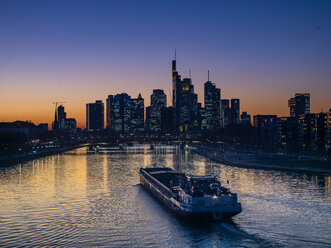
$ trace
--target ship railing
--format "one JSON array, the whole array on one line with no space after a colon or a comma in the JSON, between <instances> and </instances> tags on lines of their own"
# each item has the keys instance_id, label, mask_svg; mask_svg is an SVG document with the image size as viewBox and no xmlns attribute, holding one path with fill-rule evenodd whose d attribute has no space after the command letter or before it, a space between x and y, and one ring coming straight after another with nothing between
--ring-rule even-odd
<instances>
[{"instance_id":1,"label":"ship railing","mask_svg":"<svg viewBox=\"0 0 331 248\"><path fill-rule=\"evenodd\" d=\"M174 195L172 191L167 187L152 176L144 170L142 170L143 176L147 179L154 184L155 187L168 197L170 198L171 197Z\"/></svg>"}]
</instances>

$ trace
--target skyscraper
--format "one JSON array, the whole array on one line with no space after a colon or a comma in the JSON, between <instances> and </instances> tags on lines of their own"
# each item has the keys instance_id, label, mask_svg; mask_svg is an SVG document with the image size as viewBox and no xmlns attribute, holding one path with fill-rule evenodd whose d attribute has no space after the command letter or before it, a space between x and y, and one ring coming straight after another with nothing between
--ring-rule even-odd
<instances>
[{"instance_id":1,"label":"skyscraper","mask_svg":"<svg viewBox=\"0 0 331 248\"><path fill-rule=\"evenodd\" d=\"M209 79L209 70L208 73L208 80L204 85L204 93L206 122L207 124L207 130L212 130L221 128L220 127L220 115L221 113L220 108L220 104L221 92L219 88L216 88L216 85L210 82Z\"/></svg>"},{"instance_id":2,"label":"skyscraper","mask_svg":"<svg viewBox=\"0 0 331 248\"><path fill-rule=\"evenodd\" d=\"M240 123L243 124L247 124L251 125L251 116L246 113L248 112L242 112L241 117L241 119Z\"/></svg>"},{"instance_id":3,"label":"skyscraper","mask_svg":"<svg viewBox=\"0 0 331 248\"><path fill-rule=\"evenodd\" d=\"M231 99L231 103L230 116L230 120L231 124L239 124L240 122L240 100L238 99Z\"/></svg>"},{"instance_id":4,"label":"skyscraper","mask_svg":"<svg viewBox=\"0 0 331 248\"><path fill-rule=\"evenodd\" d=\"M194 87L192 83L191 78L185 78L182 80L176 69L176 57L172 62L172 67L173 97L173 106L175 113L176 125L178 126L186 122L190 122L192 126L197 126L197 96L194 92Z\"/></svg>"},{"instance_id":5,"label":"skyscraper","mask_svg":"<svg viewBox=\"0 0 331 248\"><path fill-rule=\"evenodd\" d=\"M163 107L161 110L161 131L165 132L174 130L173 129L175 124L174 125L174 120L173 115L174 115L173 111L173 107Z\"/></svg>"},{"instance_id":6,"label":"skyscraper","mask_svg":"<svg viewBox=\"0 0 331 248\"><path fill-rule=\"evenodd\" d=\"M154 91L153 89L153 94L151 96L151 106L149 118L149 130L152 132L159 132L161 129L161 110L167 106L166 97L166 95L163 90L159 89L155 89Z\"/></svg>"},{"instance_id":7,"label":"skyscraper","mask_svg":"<svg viewBox=\"0 0 331 248\"><path fill-rule=\"evenodd\" d=\"M140 92L138 96L136 99L131 99L131 126L130 130L135 133L144 131L144 100L141 95Z\"/></svg>"},{"instance_id":8,"label":"skyscraper","mask_svg":"<svg viewBox=\"0 0 331 248\"><path fill-rule=\"evenodd\" d=\"M106 117L110 119L110 127L112 131L122 133L130 131L131 119L131 98L128 94L124 93L120 93L122 94L116 94L118 95L108 97L107 108L109 102L109 110L107 110L107 115L109 114L110 115Z\"/></svg>"},{"instance_id":9,"label":"skyscraper","mask_svg":"<svg viewBox=\"0 0 331 248\"><path fill-rule=\"evenodd\" d=\"M65 113L63 105L60 105L57 110L58 116L58 128L61 129L65 129L66 111Z\"/></svg>"},{"instance_id":10,"label":"skyscraper","mask_svg":"<svg viewBox=\"0 0 331 248\"><path fill-rule=\"evenodd\" d=\"M329 109L329 111L327 113L327 136L326 138L327 150L329 150L330 152L331 148L331 109Z\"/></svg>"},{"instance_id":11,"label":"skyscraper","mask_svg":"<svg viewBox=\"0 0 331 248\"><path fill-rule=\"evenodd\" d=\"M104 129L104 105L102 101L97 99L95 103L90 103L86 104L86 129L89 131L100 131Z\"/></svg>"},{"instance_id":12,"label":"skyscraper","mask_svg":"<svg viewBox=\"0 0 331 248\"><path fill-rule=\"evenodd\" d=\"M221 124L223 128L227 126L229 124L230 120L230 108L229 99L222 99L221 102Z\"/></svg>"},{"instance_id":13,"label":"skyscraper","mask_svg":"<svg viewBox=\"0 0 331 248\"><path fill-rule=\"evenodd\" d=\"M131 98L127 93L122 93L114 96L109 95L107 99L107 127L110 127L111 130L115 132L125 133L134 132L132 133L140 132L144 131L144 100L140 93L137 98Z\"/></svg>"},{"instance_id":14,"label":"skyscraper","mask_svg":"<svg viewBox=\"0 0 331 248\"><path fill-rule=\"evenodd\" d=\"M298 117L301 115L310 113L310 94L308 93L296 93L294 98L290 98L288 101L288 105L290 108L290 116L293 117Z\"/></svg>"},{"instance_id":15,"label":"skyscraper","mask_svg":"<svg viewBox=\"0 0 331 248\"><path fill-rule=\"evenodd\" d=\"M113 116L114 112L113 113L114 109L114 97L113 95L109 95L107 99L106 100L106 128L111 128L111 117Z\"/></svg>"}]
</instances>

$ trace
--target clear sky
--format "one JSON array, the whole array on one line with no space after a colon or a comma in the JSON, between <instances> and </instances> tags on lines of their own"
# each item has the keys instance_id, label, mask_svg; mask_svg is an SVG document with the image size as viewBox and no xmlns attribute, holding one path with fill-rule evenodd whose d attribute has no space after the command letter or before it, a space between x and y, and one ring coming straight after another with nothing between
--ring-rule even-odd
<instances>
[{"instance_id":1,"label":"clear sky","mask_svg":"<svg viewBox=\"0 0 331 248\"><path fill-rule=\"evenodd\" d=\"M132 1L92 0L69 1L0 0L0 121L30 120L36 123L46 122L51 123L54 117L54 101L64 101L68 117L76 118L80 127L85 127L85 104L99 99L105 101L107 95L125 92L136 98L140 92L145 99L145 106L149 105L152 89L163 88L168 96L171 89L171 61L177 48L177 68L182 77L187 77L191 69L193 83L199 96L199 101L203 102L203 85L207 78L207 70L210 69L210 78L221 90L222 98L241 98L241 111L247 111L251 114L277 114L283 116L289 115L287 100L297 92L311 92L311 112L317 112L331 108L331 1L220 1Z\"/></svg>"}]
</instances>

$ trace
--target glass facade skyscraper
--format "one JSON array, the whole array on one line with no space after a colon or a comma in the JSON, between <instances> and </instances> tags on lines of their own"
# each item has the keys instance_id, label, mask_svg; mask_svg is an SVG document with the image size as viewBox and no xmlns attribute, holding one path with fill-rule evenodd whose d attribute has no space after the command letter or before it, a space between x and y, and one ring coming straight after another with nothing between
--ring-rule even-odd
<instances>
[{"instance_id":1,"label":"glass facade skyscraper","mask_svg":"<svg viewBox=\"0 0 331 248\"><path fill-rule=\"evenodd\" d=\"M90 103L86 104L86 129L89 131L100 131L104 129L104 105L102 101L97 99L95 103Z\"/></svg>"},{"instance_id":2,"label":"glass facade skyscraper","mask_svg":"<svg viewBox=\"0 0 331 248\"><path fill-rule=\"evenodd\" d=\"M293 117L298 117L301 115L310 113L310 94L308 93L296 93L294 98L290 98L288 102L288 106L290 107L290 116Z\"/></svg>"},{"instance_id":3,"label":"glass facade skyscraper","mask_svg":"<svg viewBox=\"0 0 331 248\"><path fill-rule=\"evenodd\" d=\"M222 99L221 102L221 125L223 128L227 126L229 124L230 118L230 110L229 99Z\"/></svg>"},{"instance_id":4,"label":"glass facade skyscraper","mask_svg":"<svg viewBox=\"0 0 331 248\"><path fill-rule=\"evenodd\" d=\"M149 130L152 132L157 132L161 131L161 110L167 106L166 95L163 90L158 89L154 89L156 90L153 90L153 94L151 96L151 108L149 114Z\"/></svg>"},{"instance_id":5,"label":"glass facade skyscraper","mask_svg":"<svg viewBox=\"0 0 331 248\"><path fill-rule=\"evenodd\" d=\"M216 88L216 85L212 83L208 80L204 85L204 94L205 106L206 128L208 130L212 130L219 129L220 127L221 112L220 105L221 92L219 88Z\"/></svg>"},{"instance_id":6,"label":"glass facade skyscraper","mask_svg":"<svg viewBox=\"0 0 331 248\"><path fill-rule=\"evenodd\" d=\"M231 99L231 103L230 116L230 123L233 124L239 124L240 122L240 100L238 99Z\"/></svg>"},{"instance_id":7,"label":"glass facade skyscraper","mask_svg":"<svg viewBox=\"0 0 331 248\"><path fill-rule=\"evenodd\" d=\"M131 99L131 125L130 129L133 133L142 132L144 131L144 100L141 95L140 92L138 96L136 99Z\"/></svg>"},{"instance_id":8,"label":"glass facade skyscraper","mask_svg":"<svg viewBox=\"0 0 331 248\"><path fill-rule=\"evenodd\" d=\"M191 78L185 78L182 80L176 69L176 59L172 61L172 66L173 96L173 106L175 113L176 124L177 126L181 125L186 122L189 122L193 126L198 127L197 116L197 96L194 92L194 87L192 83Z\"/></svg>"}]
</instances>

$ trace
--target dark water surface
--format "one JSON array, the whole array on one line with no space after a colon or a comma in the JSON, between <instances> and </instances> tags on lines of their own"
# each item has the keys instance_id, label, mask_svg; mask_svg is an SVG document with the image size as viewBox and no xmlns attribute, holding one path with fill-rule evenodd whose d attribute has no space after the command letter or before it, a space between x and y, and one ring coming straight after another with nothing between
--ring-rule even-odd
<instances>
[{"instance_id":1,"label":"dark water surface","mask_svg":"<svg viewBox=\"0 0 331 248\"><path fill-rule=\"evenodd\" d=\"M0 169L0 247L42 247L46 246L87 247L99 246L108 247L331 247L331 177L276 171L267 171L232 167L218 164L202 156L190 153L180 153L176 150L158 149L154 151L133 149L126 153L111 152L97 154L87 153L85 149L77 149L63 154L47 157L12 167ZM233 223L197 223L180 219L166 209L140 187L138 171L140 167L167 166L186 173L202 174L214 174L234 192L238 192L238 197L243 207L243 212L233 218Z\"/></svg>"}]
</instances>

